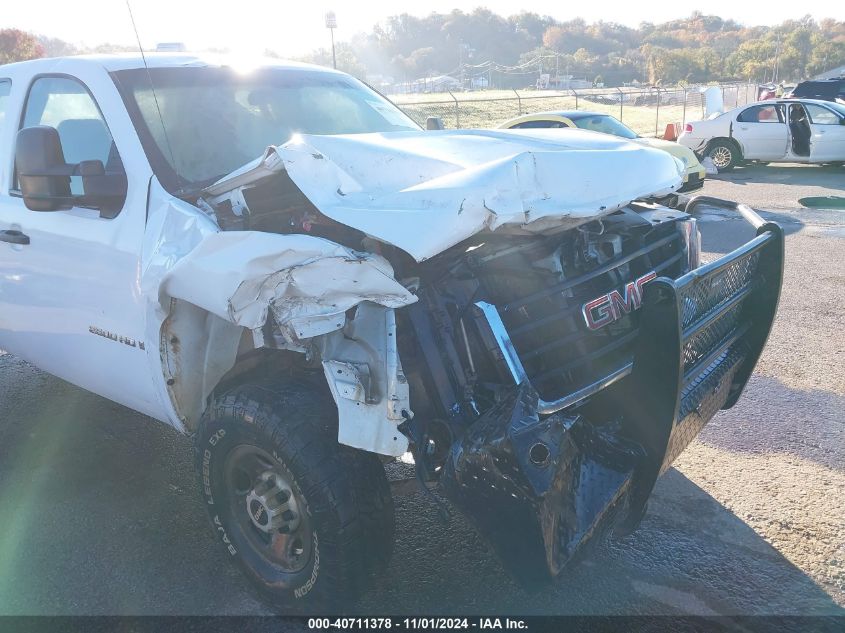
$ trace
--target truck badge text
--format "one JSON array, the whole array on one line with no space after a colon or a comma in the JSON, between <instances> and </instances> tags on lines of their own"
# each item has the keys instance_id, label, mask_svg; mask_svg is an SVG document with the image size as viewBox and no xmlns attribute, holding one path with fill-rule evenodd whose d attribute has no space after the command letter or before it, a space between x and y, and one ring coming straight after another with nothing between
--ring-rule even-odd
<instances>
[{"instance_id":1,"label":"truck badge text","mask_svg":"<svg viewBox=\"0 0 845 633\"><path fill-rule=\"evenodd\" d=\"M609 324L618 320L624 316L641 307L642 301L642 293L644 285L657 277L656 272L652 271L632 281L627 283L621 292L616 289L606 294L585 303L582 307L582 314L588 328L592 330L597 330Z\"/></svg>"}]
</instances>

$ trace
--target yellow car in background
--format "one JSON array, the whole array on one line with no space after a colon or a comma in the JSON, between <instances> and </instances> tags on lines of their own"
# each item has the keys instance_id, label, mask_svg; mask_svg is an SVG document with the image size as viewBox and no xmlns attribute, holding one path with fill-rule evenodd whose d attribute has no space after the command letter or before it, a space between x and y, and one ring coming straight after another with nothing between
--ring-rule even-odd
<instances>
[{"instance_id":1,"label":"yellow car in background","mask_svg":"<svg viewBox=\"0 0 845 633\"><path fill-rule=\"evenodd\" d=\"M577 111L564 111L533 113L508 120L500 125L499 129L572 128L576 128L618 136L651 147L663 150L682 161L686 168L683 185L679 192L687 192L699 189L704 185L705 169L691 150L677 143L661 139L640 137L639 135L613 116L603 113L575 110Z\"/></svg>"}]
</instances>

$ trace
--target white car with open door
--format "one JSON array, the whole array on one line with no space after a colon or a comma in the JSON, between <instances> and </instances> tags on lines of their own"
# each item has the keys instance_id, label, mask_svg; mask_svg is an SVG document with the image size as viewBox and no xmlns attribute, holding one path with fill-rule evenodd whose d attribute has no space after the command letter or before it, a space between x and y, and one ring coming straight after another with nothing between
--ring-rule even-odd
<instances>
[{"instance_id":1,"label":"white car with open door","mask_svg":"<svg viewBox=\"0 0 845 633\"><path fill-rule=\"evenodd\" d=\"M700 156L709 156L719 171L730 170L742 160L757 160L770 162L825 163L845 163L845 106L835 103L817 100L778 99L754 103L731 110L708 120L687 123L677 142L695 151Z\"/></svg>"}]
</instances>

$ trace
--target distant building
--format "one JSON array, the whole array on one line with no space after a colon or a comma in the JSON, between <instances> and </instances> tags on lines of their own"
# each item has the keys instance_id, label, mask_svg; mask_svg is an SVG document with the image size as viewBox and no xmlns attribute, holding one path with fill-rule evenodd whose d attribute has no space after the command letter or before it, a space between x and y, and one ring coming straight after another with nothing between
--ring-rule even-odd
<instances>
[{"instance_id":1,"label":"distant building","mask_svg":"<svg viewBox=\"0 0 845 633\"><path fill-rule=\"evenodd\" d=\"M456 78L446 75L427 77L417 79L407 84L397 84L395 92L408 93L447 92L454 90L462 90L461 82Z\"/></svg>"},{"instance_id":2,"label":"distant building","mask_svg":"<svg viewBox=\"0 0 845 633\"><path fill-rule=\"evenodd\" d=\"M391 76L379 74L367 74L364 78L367 84L375 88L382 93L387 94L397 92L394 87L395 79Z\"/></svg>"},{"instance_id":3,"label":"distant building","mask_svg":"<svg viewBox=\"0 0 845 633\"><path fill-rule=\"evenodd\" d=\"M470 79L470 88L473 90L483 90L489 88L489 77L482 75L478 75L480 76L475 76Z\"/></svg>"},{"instance_id":4,"label":"distant building","mask_svg":"<svg viewBox=\"0 0 845 633\"><path fill-rule=\"evenodd\" d=\"M185 44L181 42L165 42L163 43L158 43L156 47L156 52L184 52L188 50Z\"/></svg>"},{"instance_id":5,"label":"distant building","mask_svg":"<svg viewBox=\"0 0 845 633\"><path fill-rule=\"evenodd\" d=\"M544 87L559 89L581 89L592 88L593 86L592 82L580 79L576 79L573 75L557 75L549 78L548 84Z\"/></svg>"}]
</instances>

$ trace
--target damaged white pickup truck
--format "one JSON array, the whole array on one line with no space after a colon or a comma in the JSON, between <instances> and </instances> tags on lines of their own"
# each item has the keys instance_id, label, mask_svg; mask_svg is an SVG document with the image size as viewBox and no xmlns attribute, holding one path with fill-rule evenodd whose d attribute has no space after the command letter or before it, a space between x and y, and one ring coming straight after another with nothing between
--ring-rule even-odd
<instances>
[{"instance_id":1,"label":"damaged white pickup truck","mask_svg":"<svg viewBox=\"0 0 845 633\"><path fill-rule=\"evenodd\" d=\"M291 64L240 69L191 56L63 58L0 66L0 345L51 373L193 435L201 489L216 538L268 599L282 608L327 608L358 592L390 556L394 527L391 496L382 461L412 452L422 486L438 486L493 545L512 574L528 585L552 579L589 539L636 528L655 480L716 412L736 402L763 348L776 310L783 264L782 231L744 206L726 202L757 228L757 238L718 260L701 266L693 200L684 212L658 204L680 186L684 168L668 154L606 135L575 131L425 131L388 101L353 78L330 70Z\"/></svg>"}]
</instances>

